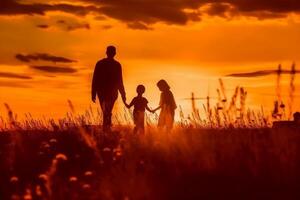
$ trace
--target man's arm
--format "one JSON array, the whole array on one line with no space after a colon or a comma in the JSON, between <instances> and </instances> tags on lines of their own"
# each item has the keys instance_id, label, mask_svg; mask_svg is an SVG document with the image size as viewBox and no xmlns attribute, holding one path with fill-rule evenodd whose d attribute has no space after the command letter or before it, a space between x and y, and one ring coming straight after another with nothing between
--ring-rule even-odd
<instances>
[{"instance_id":1,"label":"man's arm","mask_svg":"<svg viewBox=\"0 0 300 200\"><path fill-rule=\"evenodd\" d=\"M135 99L133 99L130 103L130 104L125 103L125 104L127 108L131 108L134 104Z\"/></svg>"},{"instance_id":2,"label":"man's arm","mask_svg":"<svg viewBox=\"0 0 300 200\"><path fill-rule=\"evenodd\" d=\"M97 76L99 72L98 62L95 67L92 81L92 87L91 91L92 101L95 102L96 102L96 96L97 82L98 82L97 80Z\"/></svg>"},{"instance_id":3,"label":"man's arm","mask_svg":"<svg viewBox=\"0 0 300 200\"><path fill-rule=\"evenodd\" d=\"M120 93L122 97L123 102L126 102L126 95L123 82L122 69L121 64L119 64L119 86L118 88Z\"/></svg>"}]
</instances>

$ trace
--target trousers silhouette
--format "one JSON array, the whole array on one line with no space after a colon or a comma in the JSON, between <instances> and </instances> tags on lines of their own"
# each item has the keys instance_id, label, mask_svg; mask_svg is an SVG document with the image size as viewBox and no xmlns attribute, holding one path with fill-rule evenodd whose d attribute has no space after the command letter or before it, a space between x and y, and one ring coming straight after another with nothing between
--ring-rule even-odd
<instances>
[{"instance_id":1,"label":"trousers silhouette","mask_svg":"<svg viewBox=\"0 0 300 200\"><path fill-rule=\"evenodd\" d=\"M111 121L113 107L115 103L116 99L117 101L117 96L113 97L99 98L100 104L102 110L103 116L103 130L106 131L110 131L110 130L112 123L112 119Z\"/></svg>"}]
</instances>

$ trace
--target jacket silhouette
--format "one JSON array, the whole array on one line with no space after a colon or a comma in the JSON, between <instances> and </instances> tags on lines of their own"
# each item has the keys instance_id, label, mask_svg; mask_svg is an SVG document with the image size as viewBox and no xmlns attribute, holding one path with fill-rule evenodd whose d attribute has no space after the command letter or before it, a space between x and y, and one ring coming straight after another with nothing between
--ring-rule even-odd
<instances>
[{"instance_id":1,"label":"jacket silhouette","mask_svg":"<svg viewBox=\"0 0 300 200\"><path fill-rule=\"evenodd\" d=\"M119 91L125 103L126 96L123 83L122 72L122 68L120 63L114 59L116 53L116 49L112 46L108 46L106 51L107 57L97 62L94 72L93 76L92 85L92 100L95 102L97 95L100 102L103 114L103 130L110 130L111 125L111 121L112 111L114 104L118 96Z\"/></svg>"}]
</instances>

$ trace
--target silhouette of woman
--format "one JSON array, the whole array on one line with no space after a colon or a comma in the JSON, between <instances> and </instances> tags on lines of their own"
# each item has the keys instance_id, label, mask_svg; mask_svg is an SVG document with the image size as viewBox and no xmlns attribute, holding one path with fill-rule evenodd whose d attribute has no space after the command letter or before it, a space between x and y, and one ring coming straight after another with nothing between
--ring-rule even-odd
<instances>
[{"instance_id":1,"label":"silhouette of woman","mask_svg":"<svg viewBox=\"0 0 300 200\"><path fill-rule=\"evenodd\" d=\"M164 80L160 80L159 82L158 80L157 86L161 92L159 107L158 106L154 111L161 109L160 116L159 114L158 127L160 128L164 128L167 130L171 130L173 126L174 121L175 109L177 108L175 100L173 95L171 91L170 92L170 87L166 81Z\"/></svg>"}]
</instances>

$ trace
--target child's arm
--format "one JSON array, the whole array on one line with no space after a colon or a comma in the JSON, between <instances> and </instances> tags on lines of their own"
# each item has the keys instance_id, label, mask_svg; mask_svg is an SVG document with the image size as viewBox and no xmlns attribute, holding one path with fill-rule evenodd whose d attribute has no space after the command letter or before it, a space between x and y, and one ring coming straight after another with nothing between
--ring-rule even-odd
<instances>
[{"instance_id":1,"label":"child's arm","mask_svg":"<svg viewBox=\"0 0 300 200\"><path fill-rule=\"evenodd\" d=\"M160 109L161 109L161 106L159 106L155 109L153 109L153 112L155 112Z\"/></svg>"},{"instance_id":2,"label":"child's arm","mask_svg":"<svg viewBox=\"0 0 300 200\"><path fill-rule=\"evenodd\" d=\"M127 104L125 101L125 105L128 109L132 107L134 103L133 104L133 99L130 104Z\"/></svg>"},{"instance_id":3,"label":"child's arm","mask_svg":"<svg viewBox=\"0 0 300 200\"><path fill-rule=\"evenodd\" d=\"M146 106L146 110L147 110L152 113L156 112L155 111L149 108L147 104Z\"/></svg>"}]
</instances>

